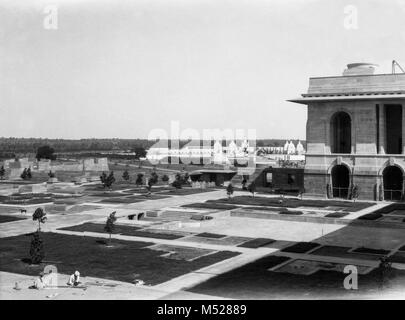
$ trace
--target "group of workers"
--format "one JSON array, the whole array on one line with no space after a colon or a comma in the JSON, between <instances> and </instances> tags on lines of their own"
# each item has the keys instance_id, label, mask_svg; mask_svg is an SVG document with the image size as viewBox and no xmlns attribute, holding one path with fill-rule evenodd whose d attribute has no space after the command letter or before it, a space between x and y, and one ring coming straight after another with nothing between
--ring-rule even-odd
<instances>
[{"instance_id":1,"label":"group of workers","mask_svg":"<svg viewBox=\"0 0 405 320\"><path fill-rule=\"evenodd\" d=\"M53 287L57 286L57 283L53 283L55 282L55 275L52 274L52 272L46 274L43 272L41 272L31 288L38 289L43 289L49 287ZM72 286L76 287L77 286L81 283L80 280L80 275L79 271L76 271L69 277L69 281L67 283L68 286Z\"/></svg>"}]
</instances>

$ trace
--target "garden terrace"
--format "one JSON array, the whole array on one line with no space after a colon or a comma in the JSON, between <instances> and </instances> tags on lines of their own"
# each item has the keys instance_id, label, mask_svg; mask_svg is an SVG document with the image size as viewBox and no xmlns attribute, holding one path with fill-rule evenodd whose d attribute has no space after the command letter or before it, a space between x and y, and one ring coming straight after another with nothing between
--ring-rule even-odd
<instances>
[{"instance_id":1,"label":"garden terrace","mask_svg":"<svg viewBox=\"0 0 405 320\"><path fill-rule=\"evenodd\" d=\"M35 266L30 265L30 259L28 255L31 239L30 235L23 235L1 239L0 246L0 270L3 271L37 276L44 266L52 262L61 274L70 274L75 270L79 270L82 276L89 277L95 277L132 283L137 279L141 279L148 285L154 285L165 282L174 278L238 255L239 253L228 251L217 251L197 258L191 261L182 258L182 252L179 248L175 254L178 259L165 257L169 252L147 248L155 244L149 242L112 240L112 247L107 246L102 242L92 237L88 237L51 233L41 233L44 242L45 250L45 259L42 264ZM195 249L188 247L186 256L190 257L190 250Z\"/></svg>"},{"instance_id":2,"label":"garden terrace","mask_svg":"<svg viewBox=\"0 0 405 320\"><path fill-rule=\"evenodd\" d=\"M341 208L343 211L356 212L374 205L374 203L360 202L337 201L335 200L302 200L294 198L280 198L241 196L237 196L231 199L225 198L214 200L209 200L205 203L224 204L241 205L254 206L294 208L305 207L324 209L326 209L329 207Z\"/></svg>"},{"instance_id":3,"label":"garden terrace","mask_svg":"<svg viewBox=\"0 0 405 320\"><path fill-rule=\"evenodd\" d=\"M358 286L359 290L351 290L349 293L343 286L343 281L347 274L335 271L318 270L308 275L286 273L268 270L271 269L276 269L284 263L290 263L288 257L276 256L271 255L210 279L187 290L196 293L223 297L233 299L269 299L292 298L322 298L343 297L350 294L354 297L367 293L380 291L381 277L381 272L378 268L365 274L359 274ZM393 269L390 278L390 285L401 291L405 283L405 271Z\"/></svg>"}]
</instances>

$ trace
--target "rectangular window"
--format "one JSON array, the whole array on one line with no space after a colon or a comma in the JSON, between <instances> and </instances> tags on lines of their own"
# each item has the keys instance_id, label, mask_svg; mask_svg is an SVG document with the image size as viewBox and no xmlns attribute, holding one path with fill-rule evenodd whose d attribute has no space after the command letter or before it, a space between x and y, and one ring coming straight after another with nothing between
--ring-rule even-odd
<instances>
[{"instance_id":1,"label":"rectangular window","mask_svg":"<svg viewBox=\"0 0 405 320\"><path fill-rule=\"evenodd\" d=\"M377 154L381 153L380 152L380 111L379 104L377 104L376 107L376 146Z\"/></svg>"},{"instance_id":2,"label":"rectangular window","mask_svg":"<svg viewBox=\"0 0 405 320\"><path fill-rule=\"evenodd\" d=\"M402 154L402 105L385 105L386 129L386 154Z\"/></svg>"},{"instance_id":3,"label":"rectangular window","mask_svg":"<svg viewBox=\"0 0 405 320\"><path fill-rule=\"evenodd\" d=\"M272 183L273 178L273 174L271 173L266 173L266 182L268 183Z\"/></svg>"}]
</instances>

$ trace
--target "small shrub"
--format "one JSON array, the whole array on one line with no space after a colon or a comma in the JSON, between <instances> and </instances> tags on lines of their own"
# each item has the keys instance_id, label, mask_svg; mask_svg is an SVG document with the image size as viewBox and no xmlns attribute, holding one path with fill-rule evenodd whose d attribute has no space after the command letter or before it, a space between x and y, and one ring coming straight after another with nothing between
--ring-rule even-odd
<instances>
[{"instance_id":1,"label":"small shrub","mask_svg":"<svg viewBox=\"0 0 405 320\"><path fill-rule=\"evenodd\" d=\"M122 177L124 181L128 181L130 180L130 176L128 170L125 170L123 173Z\"/></svg>"},{"instance_id":2,"label":"small shrub","mask_svg":"<svg viewBox=\"0 0 405 320\"><path fill-rule=\"evenodd\" d=\"M111 236L114 231L115 227L115 223L117 219L115 216L116 212L115 211L111 213L107 219L106 224L104 228L104 229L108 234L109 232L109 241L111 244Z\"/></svg>"},{"instance_id":3,"label":"small shrub","mask_svg":"<svg viewBox=\"0 0 405 320\"><path fill-rule=\"evenodd\" d=\"M31 241L30 251L29 252L31 259L31 263L33 264L37 264L41 263L45 256L43 241L41 237L39 232L35 232Z\"/></svg>"}]
</instances>

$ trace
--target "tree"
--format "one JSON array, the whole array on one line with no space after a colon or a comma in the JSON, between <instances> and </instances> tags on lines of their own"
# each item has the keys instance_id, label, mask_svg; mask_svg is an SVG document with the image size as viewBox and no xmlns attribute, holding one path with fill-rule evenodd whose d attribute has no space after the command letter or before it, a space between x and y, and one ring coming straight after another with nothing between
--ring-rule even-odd
<instances>
[{"instance_id":1,"label":"tree","mask_svg":"<svg viewBox=\"0 0 405 320\"><path fill-rule=\"evenodd\" d=\"M229 183L226 189L229 200L230 199L234 192L234 189L232 183Z\"/></svg>"},{"instance_id":2,"label":"tree","mask_svg":"<svg viewBox=\"0 0 405 320\"><path fill-rule=\"evenodd\" d=\"M247 186L246 188L247 180L244 176L241 185L242 183L242 190L247 191Z\"/></svg>"},{"instance_id":3,"label":"tree","mask_svg":"<svg viewBox=\"0 0 405 320\"><path fill-rule=\"evenodd\" d=\"M24 169L20 176L23 180L26 180L27 178L27 170L25 167Z\"/></svg>"},{"instance_id":4,"label":"tree","mask_svg":"<svg viewBox=\"0 0 405 320\"><path fill-rule=\"evenodd\" d=\"M254 181L248 186L248 190L251 194L252 193L253 198L255 196L256 188L255 182Z\"/></svg>"},{"instance_id":5,"label":"tree","mask_svg":"<svg viewBox=\"0 0 405 320\"><path fill-rule=\"evenodd\" d=\"M47 219L46 214L42 208L37 208L33 214L33 221L38 221L38 232L42 231L41 230L41 224L45 223Z\"/></svg>"},{"instance_id":6,"label":"tree","mask_svg":"<svg viewBox=\"0 0 405 320\"><path fill-rule=\"evenodd\" d=\"M189 184L189 181L190 177L188 172L187 171L184 175L182 181L183 179L183 184Z\"/></svg>"},{"instance_id":7,"label":"tree","mask_svg":"<svg viewBox=\"0 0 405 320\"><path fill-rule=\"evenodd\" d=\"M380 262L378 266L377 270L379 274L380 280L380 288L382 289L387 283L392 272L392 263L390 262L388 257L384 256L380 258Z\"/></svg>"},{"instance_id":8,"label":"tree","mask_svg":"<svg viewBox=\"0 0 405 320\"><path fill-rule=\"evenodd\" d=\"M156 184L158 182L158 178L159 178L157 173L153 171L151 174L151 178L148 180L153 182L152 183L152 184Z\"/></svg>"},{"instance_id":9,"label":"tree","mask_svg":"<svg viewBox=\"0 0 405 320\"><path fill-rule=\"evenodd\" d=\"M29 253L31 258L31 263L33 264L37 264L41 263L45 256L43 241L40 235L39 231L38 231L34 233L33 232L33 237L31 241L30 249Z\"/></svg>"},{"instance_id":10,"label":"tree","mask_svg":"<svg viewBox=\"0 0 405 320\"><path fill-rule=\"evenodd\" d=\"M4 166L1 166L0 171L0 179L3 180L5 175L5 170Z\"/></svg>"},{"instance_id":11,"label":"tree","mask_svg":"<svg viewBox=\"0 0 405 320\"><path fill-rule=\"evenodd\" d=\"M175 179L175 181L173 181L172 186L176 188L177 189L181 189L182 187L182 177L180 173L177 173Z\"/></svg>"},{"instance_id":12,"label":"tree","mask_svg":"<svg viewBox=\"0 0 405 320\"><path fill-rule=\"evenodd\" d=\"M116 181L114 176L114 172L112 170L107 178L107 182L106 186L109 188L111 188L112 184Z\"/></svg>"},{"instance_id":13,"label":"tree","mask_svg":"<svg viewBox=\"0 0 405 320\"><path fill-rule=\"evenodd\" d=\"M100 180L103 185L104 188L111 188L112 185L115 181L114 173L112 170L108 176L107 175L104 171L100 177Z\"/></svg>"},{"instance_id":14,"label":"tree","mask_svg":"<svg viewBox=\"0 0 405 320\"><path fill-rule=\"evenodd\" d=\"M41 146L37 149L36 158L39 162L41 159L45 159L56 160L56 156L54 154L55 150L51 147L47 145L43 145L45 146Z\"/></svg>"},{"instance_id":15,"label":"tree","mask_svg":"<svg viewBox=\"0 0 405 320\"><path fill-rule=\"evenodd\" d=\"M130 179L129 173L128 170L125 170L123 173L122 177L125 181L129 181Z\"/></svg>"},{"instance_id":16,"label":"tree","mask_svg":"<svg viewBox=\"0 0 405 320\"><path fill-rule=\"evenodd\" d=\"M146 152L145 148L141 147L136 147L133 149L135 153L135 159L138 160L141 158L147 157L146 156L147 152Z\"/></svg>"},{"instance_id":17,"label":"tree","mask_svg":"<svg viewBox=\"0 0 405 320\"><path fill-rule=\"evenodd\" d=\"M161 179L162 179L163 182L168 182L169 180L169 179L168 175L164 174Z\"/></svg>"},{"instance_id":18,"label":"tree","mask_svg":"<svg viewBox=\"0 0 405 320\"><path fill-rule=\"evenodd\" d=\"M115 215L116 213L115 211L111 213L107 219L106 224L104 228L104 229L108 234L109 232L109 243L111 243L111 236L114 231L115 227L115 223L117 219Z\"/></svg>"},{"instance_id":19,"label":"tree","mask_svg":"<svg viewBox=\"0 0 405 320\"><path fill-rule=\"evenodd\" d=\"M358 199L359 195L359 187L357 185L353 185L351 192L351 198L354 202Z\"/></svg>"},{"instance_id":20,"label":"tree","mask_svg":"<svg viewBox=\"0 0 405 320\"><path fill-rule=\"evenodd\" d=\"M143 179L144 175L142 173L138 173L137 176L135 183L138 187L143 185Z\"/></svg>"},{"instance_id":21,"label":"tree","mask_svg":"<svg viewBox=\"0 0 405 320\"><path fill-rule=\"evenodd\" d=\"M150 195L152 187L152 186L156 184L158 181L158 174L157 176L156 172L152 172L151 175L151 176L148 180L148 184L147 189Z\"/></svg>"},{"instance_id":22,"label":"tree","mask_svg":"<svg viewBox=\"0 0 405 320\"><path fill-rule=\"evenodd\" d=\"M100 177L100 180L104 187L104 184L107 179L107 174L104 172L103 171Z\"/></svg>"},{"instance_id":23,"label":"tree","mask_svg":"<svg viewBox=\"0 0 405 320\"><path fill-rule=\"evenodd\" d=\"M32 177L31 169L29 167L26 172L26 177L29 181Z\"/></svg>"}]
</instances>

